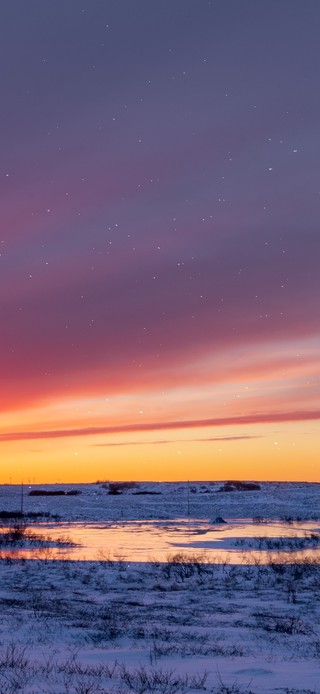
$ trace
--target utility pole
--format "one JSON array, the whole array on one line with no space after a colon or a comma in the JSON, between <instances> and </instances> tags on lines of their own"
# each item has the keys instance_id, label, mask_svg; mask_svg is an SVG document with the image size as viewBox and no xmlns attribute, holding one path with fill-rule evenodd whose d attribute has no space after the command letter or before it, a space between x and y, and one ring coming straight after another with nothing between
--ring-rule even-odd
<instances>
[{"instance_id":1,"label":"utility pole","mask_svg":"<svg viewBox=\"0 0 320 694\"><path fill-rule=\"evenodd\" d=\"M190 536L190 482L188 479L187 486L187 509L188 527L188 533Z\"/></svg>"},{"instance_id":2,"label":"utility pole","mask_svg":"<svg viewBox=\"0 0 320 694\"><path fill-rule=\"evenodd\" d=\"M23 518L24 510L24 486L22 481L21 486L21 505L20 509L21 515Z\"/></svg>"}]
</instances>

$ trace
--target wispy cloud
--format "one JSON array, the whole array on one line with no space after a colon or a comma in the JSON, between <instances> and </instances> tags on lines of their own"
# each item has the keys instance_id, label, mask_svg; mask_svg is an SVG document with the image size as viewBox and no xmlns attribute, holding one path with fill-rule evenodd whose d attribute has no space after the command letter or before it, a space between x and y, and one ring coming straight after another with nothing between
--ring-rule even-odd
<instances>
[{"instance_id":1,"label":"wispy cloud","mask_svg":"<svg viewBox=\"0 0 320 694\"><path fill-rule=\"evenodd\" d=\"M38 431L21 431L4 433L0 434L0 442L20 440L65 438L66 437L93 436L137 432L183 429L191 429L211 427L244 425L265 424L281 422L294 422L320 419L320 410L314 410L312 411L298 411L271 413L263 413L219 418L186 420L163 422L136 423L111 426L87 427L68 429L61 429Z\"/></svg>"},{"instance_id":2,"label":"wispy cloud","mask_svg":"<svg viewBox=\"0 0 320 694\"><path fill-rule=\"evenodd\" d=\"M233 441L263 438L260 436L242 435L244 436L231 436L213 437L203 438L175 439L152 440L150 441L139 441L117 442L113 442L94 444L95 447L116 447L120 446L151 445L157 445L177 443L204 442L229 442Z\"/></svg>"}]
</instances>

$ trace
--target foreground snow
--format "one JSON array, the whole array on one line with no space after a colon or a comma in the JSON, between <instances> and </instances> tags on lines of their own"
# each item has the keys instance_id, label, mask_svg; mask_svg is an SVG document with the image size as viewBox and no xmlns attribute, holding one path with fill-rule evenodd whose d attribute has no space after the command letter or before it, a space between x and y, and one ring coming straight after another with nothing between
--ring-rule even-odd
<instances>
[{"instance_id":1,"label":"foreground snow","mask_svg":"<svg viewBox=\"0 0 320 694\"><path fill-rule=\"evenodd\" d=\"M107 547L99 561L52 561L51 546L45 546L40 559L14 559L7 556L5 548L0 550L0 694L127 694L179 694L205 691L220 694L320 694L320 563L316 553L305 556L292 553L287 564L281 564L276 550L260 563L246 565L246 554L241 565L210 563L198 542L187 549L180 543L163 562L151 561L136 563L115 560ZM184 517L191 519L245 518L258 528L254 546L262 530L261 519L299 519L315 521L315 532L319 531L319 485L262 483L260 491L219 493L219 483L145 484L122 490L119 495L108 494L108 485L76 485L79 495L45 496L24 496L24 512L31 514L59 514L57 525L70 522L129 525L133 521L160 522ZM20 507L20 488L0 486L0 511L4 514ZM250 548L247 538L244 548Z\"/></svg>"},{"instance_id":2,"label":"foreground snow","mask_svg":"<svg viewBox=\"0 0 320 694\"><path fill-rule=\"evenodd\" d=\"M320 564L255 566L223 566L198 563L196 555L192 560L181 554L164 563L129 564L108 559L100 562L0 561L1 622L0 627L0 693L5 694L21 691L27 694L45 692L52 694L150 692L173 693L209 691L219 694L320 692Z\"/></svg>"}]
</instances>

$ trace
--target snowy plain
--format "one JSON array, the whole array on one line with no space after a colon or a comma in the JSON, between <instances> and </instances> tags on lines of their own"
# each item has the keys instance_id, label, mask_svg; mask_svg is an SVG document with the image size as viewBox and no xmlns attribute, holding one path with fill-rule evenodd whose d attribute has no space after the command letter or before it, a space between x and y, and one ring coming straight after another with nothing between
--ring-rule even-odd
<instances>
[{"instance_id":1,"label":"snowy plain","mask_svg":"<svg viewBox=\"0 0 320 694\"><path fill-rule=\"evenodd\" d=\"M0 513L24 510L23 535L13 546L2 537L0 548L0 694L47 692L51 694L146 693L178 694L205 691L217 694L320 694L320 567L317 543L320 532L319 485L298 483L261 483L259 490L222 492L223 483L142 483L111 494L109 484L40 486L43 491L82 492L78 494L29 496L37 487L21 487L8 485L0 488ZM107 543L94 561L71 560L72 551L59 561L53 560L52 549L57 540L35 544L32 558L16 558L39 523L45 524L46 534L68 526L109 528L160 525L162 534L173 525L182 537L166 555L157 556L156 551L142 561L131 561L115 552ZM238 528L244 523L253 529L250 536L241 537L242 561L219 561L206 551L206 539L210 527ZM190 533L190 524L193 531L201 531L204 544L185 543L185 530ZM4 533L23 522L19 518L2 520ZM262 537L268 525L273 528L270 538ZM257 549L257 540L261 549L252 560L252 549ZM283 545L288 549L285 560L281 560ZM282 537L276 537L274 530L282 527ZM218 527L217 518L227 522ZM139 535L132 541L139 543ZM305 551L300 551L300 540Z\"/></svg>"}]
</instances>

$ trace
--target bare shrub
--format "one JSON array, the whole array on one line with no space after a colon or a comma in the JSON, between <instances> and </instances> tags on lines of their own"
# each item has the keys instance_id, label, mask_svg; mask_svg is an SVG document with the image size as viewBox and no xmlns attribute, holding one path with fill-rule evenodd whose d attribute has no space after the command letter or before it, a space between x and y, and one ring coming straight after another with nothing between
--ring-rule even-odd
<instances>
[{"instance_id":1,"label":"bare shrub","mask_svg":"<svg viewBox=\"0 0 320 694\"><path fill-rule=\"evenodd\" d=\"M15 545L22 546L26 537L27 533L27 526L23 520L24 519L16 519L13 523L8 526L6 531L0 534L0 543L5 546Z\"/></svg>"},{"instance_id":2,"label":"bare shrub","mask_svg":"<svg viewBox=\"0 0 320 694\"><path fill-rule=\"evenodd\" d=\"M26 655L27 648L24 646L20 646L12 641L0 653L0 669L25 669L28 665L29 660Z\"/></svg>"},{"instance_id":3,"label":"bare shrub","mask_svg":"<svg viewBox=\"0 0 320 694\"><path fill-rule=\"evenodd\" d=\"M98 556L98 560L100 564L100 565L113 567L115 565L116 561L110 550L99 550Z\"/></svg>"},{"instance_id":4,"label":"bare shrub","mask_svg":"<svg viewBox=\"0 0 320 694\"><path fill-rule=\"evenodd\" d=\"M89 636L90 640L96 645L104 641L112 641L124 635L127 629L129 619L129 615L126 609L120 605L116 605L112 604L104 607L101 612L97 621L95 624L95 629Z\"/></svg>"},{"instance_id":5,"label":"bare shrub","mask_svg":"<svg viewBox=\"0 0 320 694\"><path fill-rule=\"evenodd\" d=\"M183 582L187 579L190 578L196 574L200 575L208 571L208 567L206 565L206 556L204 553L198 554L190 554L181 552L174 554L169 554L167 557L167 561L163 568L164 575L169 579L172 575L177 580Z\"/></svg>"},{"instance_id":6,"label":"bare shrub","mask_svg":"<svg viewBox=\"0 0 320 694\"><path fill-rule=\"evenodd\" d=\"M204 673L199 674L197 673L189 677L189 686L191 689L200 690L206 690L206 683L209 673L206 671L202 672Z\"/></svg>"},{"instance_id":7,"label":"bare shrub","mask_svg":"<svg viewBox=\"0 0 320 694\"><path fill-rule=\"evenodd\" d=\"M265 631L276 632L290 635L297 634L309 635L313 632L312 628L297 615L274 615L262 613L256 613L255 616L257 620L257 626Z\"/></svg>"},{"instance_id":8,"label":"bare shrub","mask_svg":"<svg viewBox=\"0 0 320 694\"><path fill-rule=\"evenodd\" d=\"M142 666L133 670L127 669L123 664L120 668L120 677L129 689L137 694L143 694L146 692L158 692L161 694L172 694L185 692L188 687L188 677L176 674L174 670L153 669L149 670Z\"/></svg>"},{"instance_id":9,"label":"bare shrub","mask_svg":"<svg viewBox=\"0 0 320 694\"><path fill-rule=\"evenodd\" d=\"M236 681L231 684L226 684L222 679L219 671L218 670L217 675L218 686L213 690L215 694L253 694L255 693L248 689L250 682L247 686L243 685L239 685Z\"/></svg>"}]
</instances>

